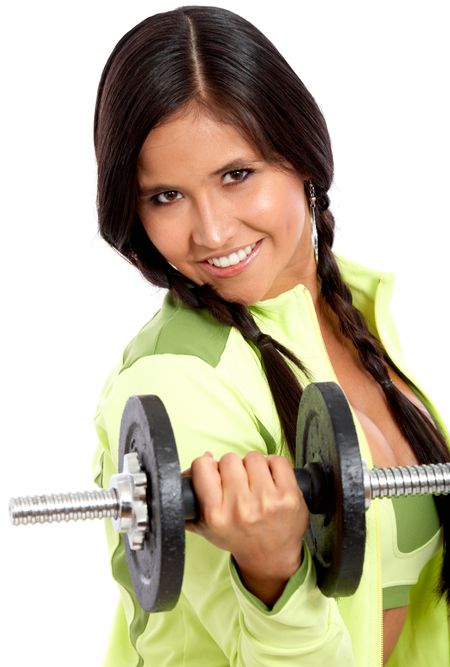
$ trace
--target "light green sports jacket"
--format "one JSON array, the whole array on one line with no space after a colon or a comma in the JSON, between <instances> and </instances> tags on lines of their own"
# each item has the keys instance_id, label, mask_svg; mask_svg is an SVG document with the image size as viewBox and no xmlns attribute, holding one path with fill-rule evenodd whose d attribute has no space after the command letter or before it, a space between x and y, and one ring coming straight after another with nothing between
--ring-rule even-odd
<instances>
[{"instance_id":1,"label":"light green sports jacket","mask_svg":"<svg viewBox=\"0 0 450 667\"><path fill-rule=\"evenodd\" d=\"M376 500L366 513L367 529L366 552L362 580L354 596L338 599L324 597L315 584L315 571L308 553L271 611L243 587L229 555L195 534L187 533L186 561L182 592L177 606L170 612L149 614L140 608L131 586L121 539L109 522L105 522L113 575L121 591L103 667L275 667L282 666L321 667L330 663L335 667L379 667L382 663L382 609L379 519ZM173 427L182 469L187 469L193 459L209 449L217 459L230 450L242 456L250 450L288 455L272 398L257 354L236 329L217 323L205 310L192 310L174 300L168 292L160 310L127 346L119 363L107 379L99 401L95 422L99 443L94 459L94 474L96 483L108 489L111 475L117 472L119 426L126 399L133 394L156 394L163 400ZM398 643L388 663L389 667L443 667L450 664L449 628L445 604L434 593L442 562L442 548L424 569L412 590L407 619ZM250 307L259 327L296 353L313 374L314 381L337 381L322 336L310 293L302 283L287 291ZM381 272L336 255L343 278L352 292L354 305L362 312L372 333L380 339L393 363L405 374L413 391L418 395L450 442L450 437L441 416L419 385L404 360L389 308L395 274ZM373 467L367 440L357 418L353 413L363 459ZM309 381L295 369L303 386Z\"/></svg>"}]
</instances>

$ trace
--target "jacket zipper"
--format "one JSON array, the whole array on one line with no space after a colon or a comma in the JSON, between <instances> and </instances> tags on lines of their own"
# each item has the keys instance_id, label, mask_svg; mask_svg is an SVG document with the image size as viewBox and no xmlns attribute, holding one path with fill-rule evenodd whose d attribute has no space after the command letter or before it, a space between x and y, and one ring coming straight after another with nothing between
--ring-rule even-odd
<instances>
[{"instance_id":1,"label":"jacket zipper","mask_svg":"<svg viewBox=\"0 0 450 667\"><path fill-rule=\"evenodd\" d=\"M379 627L380 630L378 634L379 639L378 654L380 657L380 667L383 667L384 660L383 649L383 619L382 596L380 562L381 558L379 539L379 531L378 516L375 512L376 532L376 538L375 542L377 552L376 556L377 568L377 591ZM324 341L312 299L311 294L306 286L303 286L308 306L312 316L313 321L317 331L317 336L323 350L324 355L328 362L331 373L334 378L335 382L339 384L338 379L335 372ZM373 463L368 445L367 448L370 458L368 462L371 466ZM353 414L353 419L357 421L357 416ZM381 341L383 346L385 342Z\"/></svg>"},{"instance_id":2,"label":"jacket zipper","mask_svg":"<svg viewBox=\"0 0 450 667\"><path fill-rule=\"evenodd\" d=\"M375 517L377 534L376 544L377 548L377 577L378 581L377 592L378 601L380 637L380 644L379 648L380 658L380 667L383 667L384 663L384 630L382 596L382 584L381 561L381 555L379 546L380 542L380 530L378 513L375 513Z\"/></svg>"}]
</instances>

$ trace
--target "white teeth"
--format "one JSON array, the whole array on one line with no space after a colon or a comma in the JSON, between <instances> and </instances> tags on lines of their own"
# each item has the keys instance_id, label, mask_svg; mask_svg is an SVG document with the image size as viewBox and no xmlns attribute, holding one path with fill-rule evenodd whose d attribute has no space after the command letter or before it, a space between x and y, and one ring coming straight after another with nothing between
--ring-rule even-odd
<instances>
[{"instance_id":1,"label":"white teeth","mask_svg":"<svg viewBox=\"0 0 450 667\"><path fill-rule=\"evenodd\" d=\"M256 247L256 242L255 242L227 256L220 257L207 260L209 264L222 268L230 266L235 265L244 260L252 251Z\"/></svg>"}]
</instances>

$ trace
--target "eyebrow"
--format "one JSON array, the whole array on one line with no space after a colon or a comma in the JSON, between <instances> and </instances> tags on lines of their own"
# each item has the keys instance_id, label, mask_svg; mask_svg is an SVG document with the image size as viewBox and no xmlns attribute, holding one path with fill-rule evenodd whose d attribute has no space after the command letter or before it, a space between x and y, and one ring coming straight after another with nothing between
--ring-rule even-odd
<instances>
[{"instance_id":1,"label":"eyebrow","mask_svg":"<svg viewBox=\"0 0 450 667\"><path fill-rule=\"evenodd\" d=\"M261 159L253 158L239 157L241 158L236 158L209 174L209 178L219 175L223 172L241 169L243 164L250 165L261 162ZM162 183L151 186L147 186L139 187L139 196L147 196L159 193L163 191L178 190L178 186L171 184Z\"/></svg>"}]
</instances>

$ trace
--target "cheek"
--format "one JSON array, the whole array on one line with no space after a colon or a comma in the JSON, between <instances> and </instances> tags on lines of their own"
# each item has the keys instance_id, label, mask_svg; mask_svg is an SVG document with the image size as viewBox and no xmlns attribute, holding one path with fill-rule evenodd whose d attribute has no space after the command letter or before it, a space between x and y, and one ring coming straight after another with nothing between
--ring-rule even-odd
<instances>
[{"instance_id":1,"label":"cheek","mask_svg":"<svg viewBox=\"0 0 450 667\"><path fill-rule=\"evenodd\" d=\"M266 188L258 188L256 192L252 192L250 197L246 198L245 205L245 209L240 208L240 217L248 217L252 219L259 219L263 220L267 218L270 219L276 214L281 205L281 202L275 190L270 191Z\"/></svg>"},{"instance_id":2,"label":"cheek","mask_svg":"<svg viewBox=\"0 0 450 667\"><path fill-rule=\"evenodd\" d=\"M183 239L179 236L180 225L174 226L167 222L154 219L150 222L148 215L139 213L140 219L146 233L152 243L165 258L169 260L177 256L184 246Z\"/></svg>"},{"instance_id":3,"label":"cheek","mask_svg":"<svg viewBox=\"0 0 450 667\"><path fill-rule=\"evenodd\" d=\"M256 192L247 205L246 212L250 219L256 222L260 229L272 235L276 235L281 238L285 237L291 240L298 240L302 234L307 216L306 200L303 192L298 187L266 187Z\"/></svg>"}]
</instances>

